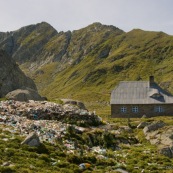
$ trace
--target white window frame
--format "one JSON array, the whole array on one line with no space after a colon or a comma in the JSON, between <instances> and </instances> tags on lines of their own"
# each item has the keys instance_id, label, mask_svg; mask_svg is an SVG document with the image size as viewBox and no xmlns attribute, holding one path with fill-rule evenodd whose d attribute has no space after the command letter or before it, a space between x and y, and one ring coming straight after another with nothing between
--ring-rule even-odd
<instances>
[{"instance_id":1,"label":"white window frame","mask_svg":"<svg viewBox=\"0 0 173 173\"><path fill-rule=\"evenodd\" d=\"M122 107L121 108L121 113L126 113L127 112L127 108L124 106Z\"/></svg>"},{"instance_id":2,"label":"white window frame","mask_svg":"<svg viewBox=\"0 0 173 173\"><path fill-rule=\"evenodd\" d=\"M132 109L133 114L134 113L138 113L139 111L139 110L138 106L133 106Z\"/></svg>"},{"instance_id":3,"label":"white window frame","mask_svg":"<svg viewBox=\"0 0 173 173\"><path fill-rule=\"evenodd\" d=\"M164 110L162 106L155 106L154 111L158 113L164 112Z\"/></svg>"}]
</instances>

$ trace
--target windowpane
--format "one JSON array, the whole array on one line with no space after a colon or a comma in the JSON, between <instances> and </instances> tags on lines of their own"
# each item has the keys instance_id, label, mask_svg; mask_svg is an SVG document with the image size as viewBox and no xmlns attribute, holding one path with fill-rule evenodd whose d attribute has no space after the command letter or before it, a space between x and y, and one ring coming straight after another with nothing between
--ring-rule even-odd
<instances>
[{"instance_id":1,"label":"windowpane","mask_svg":"<svg viewBox=\"0 0 173 173\"><path fill-rule=\"evenodd\" d=\"M121 111L122 113L126 113L127 109L126 107L121 107Z\"/></svg>"},{"instance_id":2,"label":"windowpane","mask_svg":"<svg viewBox=\"0 0 173 173\"><path fill-rule=\"evenodd\" d=\"M135 106L133 107L132 108L132 112L137 113L138 112L138 108L139 107Z\"/></svg>"},{"instance_id":3,"label":"windowpane","mask_svg":"<svg viewBox=\"0 0 173 173\"><path fill-rule=\"evenodd\" d=\"M155 112L164 112L164 111L163 107L159 106L156 106L155 108Z\"/></svg>"}]
</instances>

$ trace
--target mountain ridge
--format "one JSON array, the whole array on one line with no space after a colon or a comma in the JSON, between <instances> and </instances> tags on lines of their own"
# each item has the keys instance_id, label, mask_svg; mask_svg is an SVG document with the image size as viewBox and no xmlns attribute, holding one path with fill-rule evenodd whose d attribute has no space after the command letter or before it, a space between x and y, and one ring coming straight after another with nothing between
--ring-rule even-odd
<instances>
[{"instance_id":1,"label":"mountain ridge","mask_svg":"<svg viewBox=\"0 0 173 173\"><path fill-rule=\"evenodd\" d=\"M104 103L107 107L111 90L117 85L119 81L126 80L148 80L148 76L154 75L159 84L169 91L173 91L172 72L172 68L171 64L173 56L173 36L170 36L162 32L146 31L139 29L134 29L128 32L125 32L117 27L104 25L100 23L94 23L84 28L77 30L64 32L62 31L58 32L50 25L43 22L43 23L28 26L11 33L10 38L9 37L9 33L0 33L0 47L7 51L20 66L21 69L34 80L40 93L46 96L50 99L62 98L65 97L79 99L90 104L93 102L93 109L95 108L94 103ZM9 39L13 36L13 42Z\"/></svg>"}]
</instances>

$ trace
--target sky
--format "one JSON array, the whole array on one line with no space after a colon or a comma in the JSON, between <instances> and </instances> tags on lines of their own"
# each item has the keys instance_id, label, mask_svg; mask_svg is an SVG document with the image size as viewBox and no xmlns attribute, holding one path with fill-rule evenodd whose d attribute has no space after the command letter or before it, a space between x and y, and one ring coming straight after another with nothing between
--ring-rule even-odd
<instances>
[{"instance_id":1,"label":"sky","mask_svg":"<svg viewBox=\"0 0 173 173\"><path fill-rule=\"evenodd\" d=\"M173 35L173 0L0 0L0 31L2 32L13 31L25 26L32 24L36 24L44 21L48 23L54 27L58 32L61 31L76 30L87 26L95 22L99 22L103 24L109 25L113 25L127 32L133 29L137 29L137 28L148 31L162 31L168 34Z\"/></svg>"}]
</instances>

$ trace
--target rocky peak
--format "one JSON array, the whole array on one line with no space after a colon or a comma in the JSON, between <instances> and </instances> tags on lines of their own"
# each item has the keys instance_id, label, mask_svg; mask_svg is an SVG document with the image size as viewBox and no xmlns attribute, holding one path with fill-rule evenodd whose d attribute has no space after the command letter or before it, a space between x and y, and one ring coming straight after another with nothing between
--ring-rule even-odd
<instances>
[{"instance_id":1,"label":"rocky peak","mask_svg":"<svg viewBox=\"0 0 173 173\"><path fill-rule=\"evenodd\" d=\"M116 30L120 32L121 33L125 32L124 31L119 29L119 28L116 27L112 25L105 25L98 22L96 22L92 24L85 28L88 28L92 30L97 32L102 30L105 29L103 30L113 31L114 30L115 31Z\"/></svg>"},{"instance_id":2,"label":"rocky peak","mask_svg":"<svg viewBox=\"0 0 173 173\"><path fill-rule=\"evenodd\" d=\"M26 61L33 59L34 59L34 55L38 53L44 46L49 40L57 34L57 32L52 26L45 22L43 22L35 25L31 25L20 28L20 29L13 32L4 33L0 33L0 45L1 49L5 50L8 54L12 56L19 64L21 64Z\"/></svg>"}]
</instances>

